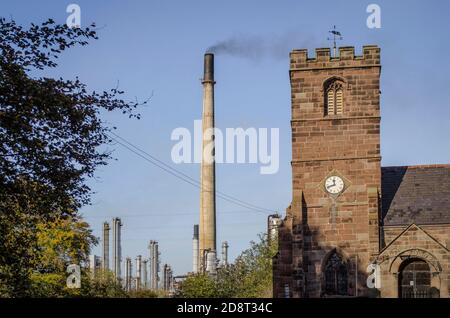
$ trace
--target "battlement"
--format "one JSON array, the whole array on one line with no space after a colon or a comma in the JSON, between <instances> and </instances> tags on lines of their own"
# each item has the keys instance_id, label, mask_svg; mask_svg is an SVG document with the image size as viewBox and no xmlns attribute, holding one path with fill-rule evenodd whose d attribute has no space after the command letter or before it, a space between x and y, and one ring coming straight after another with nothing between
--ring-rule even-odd
<instances>
[{"instance_id":1,"label":"battlement","mask_svg":"<svg viewBox=\"0 0 450 318\"><path fill-rule=\"evenodd\" d=\"M318 48L315 50L316 56L312 58L308 57L308 49L295 49L290 53L291 69L299 69L335 67L357 67L362 65L371 66L379 66L380 62L380 48L375 45L368 45L363 47L363 56L355 56L355 47L340 47L338 56L332 57L330 48Z\"/></svg>"}]
</instances>

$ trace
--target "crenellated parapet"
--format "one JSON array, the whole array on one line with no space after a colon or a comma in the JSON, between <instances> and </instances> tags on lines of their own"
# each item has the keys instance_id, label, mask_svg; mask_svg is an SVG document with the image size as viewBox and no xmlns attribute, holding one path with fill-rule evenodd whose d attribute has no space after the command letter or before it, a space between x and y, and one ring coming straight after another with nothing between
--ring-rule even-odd
<instances>
[{"instance_id":1,"label":"crenellated parapet","mask_svg":"<svg viewBox=\"0 0 450 318\"><path fill-rule=\"evenodd\" d=\"M326 68L339 68L363 66L380 66L380 48L375 45L368 45L363 47L363 55L359 56L355 56L355 47L339 47L339 55L335 57L332 56L330 48L317 48L315 51L315 57L308 57L308 49L296 49L290 52L290 66L291 70L299 70L306 69L304 70L319 68L321 69Z\"/></svg>"}]
</instances>

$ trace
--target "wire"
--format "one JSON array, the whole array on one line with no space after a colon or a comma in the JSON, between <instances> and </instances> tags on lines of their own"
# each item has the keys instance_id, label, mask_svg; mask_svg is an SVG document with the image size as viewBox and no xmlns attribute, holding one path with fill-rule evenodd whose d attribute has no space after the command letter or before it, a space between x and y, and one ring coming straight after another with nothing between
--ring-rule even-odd
<instances>
[{"instance_id":1,"label":"wire","mask_svg":"<svg viewBox=\"0 0 450 318\"><path fill-rule=\"evenodd\" d=\"M193 182L197 184L201 187L201 185L199 181L180 171L172 167L143 150L124 138L113 132L110 133L122 140L129 145L135 149L148 156L152 159L156 161L169 169L179 174ZM216 190L216 193L220 195L241 203L251 207L256 210L265 211L272 213L276 211L274 211L258 206L252 204L236 198L232 196L226 194L220 191Z\"/></svg>"},{"instance_id":2,"label":"wire","mask_svg":"<svg viewBox=\"0 0 450 318\"><path fill-rule=\"evenodd\" d=\"M137 214L123 215L97 215L99 214L91 215L83 215L83 218L111 218L118 217L122 218L139 217L145 217L166 216L179 216L198 215L198 212L180 213L176 212L178 213L166 212L168 213L160 213L156 214L148 213ZM226 211L218 212L219 215L232 214L240 214L246 212L256 212L254 211L241 210L239 211Z\"/></svg>"},{"instance_id":3,"label":"wire","mask_svg":"<svg viewBox=\"0 0 450 318\"><path fill-rule=\"evenodd\" d=\"M201 189L201 185L199 181L168 165L162 161L153 156L147 152L136 146L124 138L114 133L115 132L109 132L118 138L115 138L109 135L108 136L117 143L145 160L166 172L183 181L196 187ZM255 205L226 194L220 191L216 191L216 195L223 200L256 212L265 213L274 213L275 211L261 207ZM116 139L119 138L120 140ZM119 141L122 140L123 142Z\"/></svg>"},{"instance_id":4,"label":"wire","mask_svg":"<svg viewBox=\"0 0 450 318\"><path fill-rule=\"evenodd\" d=\"M117 143L121 145L131 151L145 160L158 167L168 173L187 183L192 185L193 186L201 189L201 185L180 176L168 169L167 169L160 165L154 162L137 152L132 149L126 145L122 143L116 139L114 139ZM235 201L220 194L217 194L217 197L234 204L238 205L247 209L252 210L263 213L268 213L269 210L264 209L256 209L244 203L242 203Z\"/></svg>"},{"instance_id":5,"label":"wire","mask_svg":"<svg viewBox=\"0 0 450 318\"><path fill-rule=\"evenodd\" d=\"M161 229L161 226L130 226L132 227L127 226L125 230L148 230L150 229L154 230ZM254 222L232 222L230 223L224 223L220 225L222 226L243 226L258 225ZM180 225L170 225L170 228L184 228L185 230L186 226L182 224ZM94 228L90 228L97 231L101 231L104 229L101 227L96 227Z\"/></svg>"}]
</instances>

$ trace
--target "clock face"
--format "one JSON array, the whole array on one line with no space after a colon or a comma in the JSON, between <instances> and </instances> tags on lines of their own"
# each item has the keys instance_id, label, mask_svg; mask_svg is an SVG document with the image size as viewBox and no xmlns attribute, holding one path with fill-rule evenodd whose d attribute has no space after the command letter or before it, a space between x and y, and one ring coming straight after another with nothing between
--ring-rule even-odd
<instances>
[{"instance_id":1,"label":"clock face","mask_svg":"<svg viewBox=\"0 0 450 318\"><path fill-rule=\"evenodd\" d=\"M328 178L327 178L325 182L325 187L327 192L331 194L338 194L342 192L344 188L344 182L341 177L336 176L332 176Z\"/></svg>"}]
</instances>

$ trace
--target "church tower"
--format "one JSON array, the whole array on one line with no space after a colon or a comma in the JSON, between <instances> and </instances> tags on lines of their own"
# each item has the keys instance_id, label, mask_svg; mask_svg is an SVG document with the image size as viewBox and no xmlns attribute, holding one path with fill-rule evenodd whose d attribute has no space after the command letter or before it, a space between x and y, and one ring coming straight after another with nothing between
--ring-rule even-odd
<instances>
[{"instance_id":1,"label":"church tower","mask_svg":"<svg viewBox=\"0 0 450 318\"><path fill-rule=\"evenodd\" d=\"M355 56L354 47L343 47L339 49L339 56L332 57L328 48L316 49L316 58L309 58L307 50L293 50L290 55L290 72L292 115L292 176L293 198L279 232L279 252L274 261L274 297L309 297L364 296L368 294L366 268L378 255L380 245L379 234L379 201L381 185L380 126L380 49L376 46L364 46L362 56Z\"/></svg>"}]
</instances>

